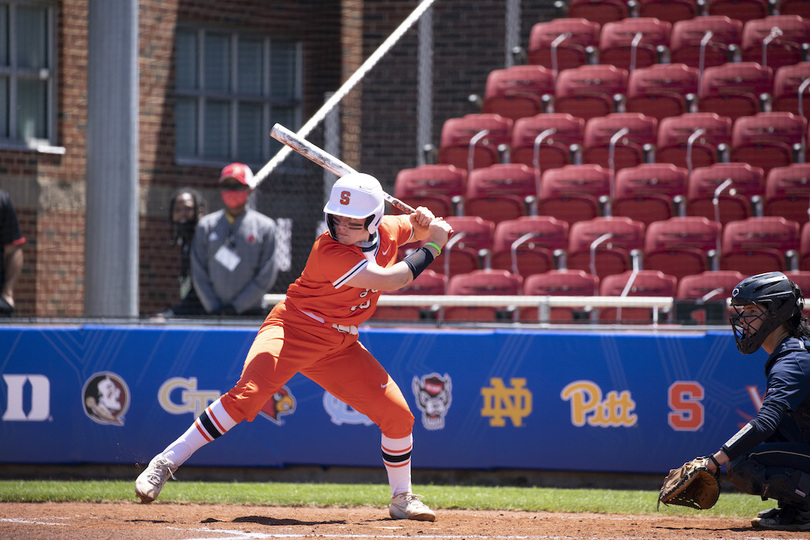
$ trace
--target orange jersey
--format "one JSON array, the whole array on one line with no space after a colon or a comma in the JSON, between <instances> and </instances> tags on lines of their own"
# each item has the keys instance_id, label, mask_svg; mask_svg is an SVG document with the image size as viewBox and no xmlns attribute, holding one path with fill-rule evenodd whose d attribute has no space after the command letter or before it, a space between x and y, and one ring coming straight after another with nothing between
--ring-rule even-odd
<instances>
[{"instance_id":1,"label":"orange jersey","mask_svg":"<svg viewBox=\"0 0 810 540\"><path fill-rule=\"evenodd\" d=\"M329 324L359 325L368 320L375 310L380 291L347 286L345 282L362 270L373 260L381 267L389 267L396 262L398 247L408 241L412 233L412 227L407 215L384 216L378 230L379 241L364 253L364 248L353 245L344 245L333 239L328 232L321 235L315 242L301 276L287 288L287 303L302 311L320 318Z\"/></svg>"}]
</instances>

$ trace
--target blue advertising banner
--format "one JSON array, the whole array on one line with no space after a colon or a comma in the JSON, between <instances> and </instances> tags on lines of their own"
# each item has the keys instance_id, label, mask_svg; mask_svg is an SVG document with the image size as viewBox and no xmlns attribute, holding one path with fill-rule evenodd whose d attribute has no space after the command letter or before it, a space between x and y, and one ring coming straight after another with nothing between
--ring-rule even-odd
<instances>
[{"instance_id":1,"label":"blue advertising banner","mask_svg":"<svg viewBox=\"0 0 810 540\"><path fill-rule=\"evenodd\" d=\"M675 464L714 451L757 412L764 387L765 352L741 356L730 332L579 332L509 329L486 330L362 328L360 339L398 382L415 415L413 467L449 469L520 469L665 473ZM144 464L188 428L199 413L235 383L256 330L242 327L81 326L3 326L0 336L0 462L34 464ZM244 422L191 457L189 466L380 466L379 431L369 420L298 374L267 405L254 423Z\"/></svg>"}]
</instances>

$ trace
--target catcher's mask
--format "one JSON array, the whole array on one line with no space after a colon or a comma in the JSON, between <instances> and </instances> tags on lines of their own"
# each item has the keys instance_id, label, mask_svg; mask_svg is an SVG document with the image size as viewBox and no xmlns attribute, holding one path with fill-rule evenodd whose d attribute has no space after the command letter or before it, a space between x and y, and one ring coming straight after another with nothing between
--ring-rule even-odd
<instances>
[{"instance_id":1,"label":"catcher's mask","mask_svg":"<svg viewBox=\"0 0 810 540\"><path fill-rule=\"evenodd\" d=\"M734 332L738 350L743 354L750 354L756 352L771 333L798 313L800 315L804 305L804 300L800 289L781 272L770 272L749 277L740 282L732 291L731 304L736 313L728 318ZM754 305L759 308L758 313L744 313L745 307ZM761 321L758 329L751 331L751 324L757 320Z\"/></svg>"},{"instance_id":2,"label":"catcher's mask","mask_svg":"<svg viewBox=\"0 0 810 540\"><path fill-rule=\"evenodd\" d=\"M370 175L362 173L350 173L337 180L331 190L329 199L324 208L326 223L331 236L337 238L333 221L335 215L351 218L361 219L365 218L365 228L371 235L375 234L384 214L385 202L382 188L378 180Z\"/></svg>"}]
</instances>

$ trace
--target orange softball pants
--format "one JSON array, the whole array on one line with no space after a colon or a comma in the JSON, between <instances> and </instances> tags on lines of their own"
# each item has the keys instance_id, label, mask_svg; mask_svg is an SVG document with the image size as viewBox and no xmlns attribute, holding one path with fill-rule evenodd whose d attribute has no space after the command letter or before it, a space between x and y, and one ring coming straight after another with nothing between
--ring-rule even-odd
<instances>
[{"instance_id":1,"label":"orange softball pants","mask_svg":"<svg viewBox=\"0 0 810 540\"><path fill-rule=\"evenodd\" d=\"M262 325L248 353L240 379L234 387L221 397L221 404L237 424L243 420L253 421L266 402L297 373L302 374L354 409L370 418L380 428L383 435L392 438L402 438L411 434L414 418L400 389L383 367L358 340L358 336L341 332L306 315L284 301L275 306Z\"/></svg>"}]
</instances>

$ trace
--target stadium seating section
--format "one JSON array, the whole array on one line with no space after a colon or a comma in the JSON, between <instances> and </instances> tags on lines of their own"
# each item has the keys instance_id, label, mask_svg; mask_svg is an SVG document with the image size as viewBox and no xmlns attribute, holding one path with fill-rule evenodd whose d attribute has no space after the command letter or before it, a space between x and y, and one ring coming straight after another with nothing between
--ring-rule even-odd
<instances>
[{"instance_id":1,"label":"stadium seating section","mask_svg":"<svg viewBox=\"0 0 810 540\"><path fill-rule=\"evenodd\" d=\"M376 315L379 320L419 320L427 318L482 322L626 323L677 322L688 324L724 319L729 292L744 276L780 269L810 292L810 165L807 158L810 105L810 0L563 0L561 16L533 24L521 63L490 71L483 84L485 95L466 116L445 118L434 162L402 170L395 180L394 195L414 206L425 206L450 221L456 233L431 268L399 294L565 296L662 296L675 298L672 313L655 313L650 307L563 307L502 305L385 307Z\"/></svg>"}]
</instances>

